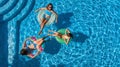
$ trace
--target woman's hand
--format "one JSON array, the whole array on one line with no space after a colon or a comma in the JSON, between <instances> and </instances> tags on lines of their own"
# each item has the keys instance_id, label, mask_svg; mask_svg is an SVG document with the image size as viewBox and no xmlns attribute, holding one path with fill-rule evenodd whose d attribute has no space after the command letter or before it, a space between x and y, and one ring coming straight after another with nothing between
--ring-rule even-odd
<instances>
[{"instance_id":1,"label":"woman's hand","mask_svg":"<svg viewBox=\"0 0 120 67\"><path fill-rule=\"evenodd\" d=\"M42 9L40 8L34 11L37 12Z\"/></svg>"},{"instance_id":2,"label":"woman's hand","mask_svg":"<svg viewBox=\"0 0 120 67\"><path fill-rule=\"evenodd\" d=\"M33 55L26 55L29 56L31 58L35 58L37 56L42 52L38 51L35 55L31 56Z\"/></svg>"},{"instance_id":3,"label":"woman's hand","mask_svg":"<svg viewBox=\"0 0 120 67\"><path fill-rule=\"evenodd\" d=\"M58 15L54 10L50 11L54 14L55 14L56 20L56 24L58 21Z\"/></svg>"},{"instance_id":4,"label":"woman's hand","mask_svg":"<svg viewBox=\"0 0 120 67\"><path fill-rule=\"evenodd\" d=\"M58 21L58 19L56 19L56 24Z\"/></svg>"},{"instance_id":5,"label":"woman's hand","mask_svg":"<svg viewBox=\"0 0 120 67\"><path fill-rule=\"evenodd\" d=\"M58 15L56 14L55 13L56 17L56 24L58 21Z\"/></svg>"}]
</instances>

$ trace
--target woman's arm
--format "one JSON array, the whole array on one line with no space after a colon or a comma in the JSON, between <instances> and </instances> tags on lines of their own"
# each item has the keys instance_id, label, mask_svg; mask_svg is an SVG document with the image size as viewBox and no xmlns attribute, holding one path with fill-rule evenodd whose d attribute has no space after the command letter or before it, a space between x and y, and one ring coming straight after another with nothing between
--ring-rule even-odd
<instances>
[{"instance_id":1,"label":"woman's arm","mask_svg":"<svg viewBox=\"0 0 120 67\"><path fill-rule=\"evenodd\" d=\"M64 40L67 46L70 40L70 38L68 39L66 40L65 38Z\"/></svg>"},{"instance_id":2,"label":"woman's arm","mask_svg":"<svg viewBox=\"0 0 120 67\"><path fill-rule=\"evenodd\" d=\"M40 10L46 10L46 8L40 8L34 11L37 12Z\"/></svg>"},{"instance_id":3,"label":"woman's arm","mask_svg":"<svg viewBox=\"0 0 120 67\"><path fill-rule=\"evenodd\" d=\"M25 44L27 40L30 40L34 42L35 41L31 39L31 37L27 38L23 43L22 48L26 47L28 45Z\"/></svg>"},{"instance_id":4,"label":"woman's arm","mask_svg":"<svg viewBox=\"0 0 120 67\"><path fill-rule=\"evenodd\" d=\"M35 58L37 56L42 52L40 51L39 51L34 55L26 55L31 58Z\"/></svg>"},{"instance_id":5,"label":"woman's arm","mask_svg":"<svg viewBox=\"0 0 120 67\"><path fill-rule=\"evenodd\" d=\"M67 41L67 45L69 43L70 39L70 37Z\"/></svg>"},{"instance_id":6,"label":"woman's arm","mask_svg":"<svg viewBox=\"0 0 120 67\"><path fill-rule=\"evenodd\" d=\"M56 33L56 31L50 30L47 31L50 32Z\"/></svg>"},{"instance_id":7,"label":"woman's arm","mask_svg":"<svg viewBox=\"0 0 120 67\"><path fill-rule=\"evenodd\" d=\"M64 41L66 44L67 46L67 42L65 38Z\"/></svg>"},{"instance_id":8,"label":"woman's arm","mask_svg":"<svg viewBox=\"0 0 120 67\"><path fill-rule=\"evenodd\" d=\"M52 13L54 13L56 17L56 24L58 20L58 14L53 10L52 9Z\"/></svg>"},{"instance_id":9,"label":"woman's arm","mask_svg":"<svg viewBox=\"0 0 120 67\"><path fill-rule=\"evenodd\" d=\"M34 42L35 41L31 39L31 37L30 37L25 40L30 40Z\"/></svg>"},{"instance_id":10,"label":"woman's arm","mask_svg":"<svg viewBox=\"0 0 120 67\"><path fill-rule=\"evenodd\" d=\"M26 43L25 45L27 39L25 40L24 41L22 47L22 48L26 47Z\"/></svg>"},{"instance_id":11,"label":"woman's arm","mask_svg":"<svg viewBox=\"0 0 120 67\"><path fill-rule=\"evenodd\" d=\"M66 28L66 33L70 33L71 32L67 29Z\"/></svg>"},{"instance_id":12,"label":"woman's arm","mask_svg":"<svg viewBox=\"0 0 120 67\"><path fill-rule=\"evenodd\" d=\"M67 33L67 28L65 31L65 36Z\"/></svg>"}]
</instances>

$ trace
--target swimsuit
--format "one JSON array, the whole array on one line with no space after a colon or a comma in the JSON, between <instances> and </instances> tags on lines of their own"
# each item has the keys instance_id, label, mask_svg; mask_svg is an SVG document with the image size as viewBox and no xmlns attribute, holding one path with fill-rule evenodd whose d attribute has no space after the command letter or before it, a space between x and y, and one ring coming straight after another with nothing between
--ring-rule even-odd
<instances>
[{"instance_id":1,"label":"swimsuit","mask_svg":"<svg viewBox=\"0 0 120 67\"><path fill-rule=\"evenodd\" d=\"M26 43L26 47L27 47L32 44L33 44L35 49L36 49L37 44L36 44L32 41L31 40L27 40Z\"/></svg>"},{"instance_id":2,"label":"swimsuit","mask_svg":"<svg viewBox=\"0 0 120 67\"><path fill-rule=\"evenodd\" d=\"M43 16L44 19L48 20L50 19L46 17L46 15L51 16L52 14L50 11L46 10L45 9L45 14Z\"/></svg>"},{"instance_id":3,"label":"swimsuit","mask_svg":"<svg viewBox=\"0 0 120 67\"><path fill-rule=\"evenodd\" d=\"M32 56L34 56L37 52L37 50L33 49L32 51L29 47L25 48L27 49L29 55L30 54Z\"/></svg>"},{"instance_id":4,"label":"swimsuit","mask_svg":"<svg viewBox=\"0 0 120 67\"><path fill-rule=\"evenodd\" d=\"M28 52L31 56L34 56L38 50L37 50L36 46L38 45L36 44L32 41L28 39L29 40L26 40L25 46ZM35 49L32 50L28 47L32 44L33 44ZM39 51L43 51L43 49L41 45L39 48ZM35 38L33 39L34 38L30 38L35 41L36 39Z\"/></svg>"}]
</instances>

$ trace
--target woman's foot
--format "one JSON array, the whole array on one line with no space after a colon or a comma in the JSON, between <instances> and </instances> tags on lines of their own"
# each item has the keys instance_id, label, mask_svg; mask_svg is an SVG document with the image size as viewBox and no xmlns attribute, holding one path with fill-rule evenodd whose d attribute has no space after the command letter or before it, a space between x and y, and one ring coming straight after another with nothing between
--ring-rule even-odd
<instances>
[{"instance_id":1,"label":"woman's foot","mask_svg":"<svg viewBox=\"0 0 120 67\"><path fill-rule=\"evenodd\" d=\"M48 33L52 32L50 31L52 30L48 30Z\"/></svg>"},{"instance_id":2,"label":"woman's foot","mask_svg":"<svg viewBox=\"0 0 120 67\"><path fill-rule=\"evenodd\" d=\"M37 34L39 35L43 32L41 31Z\"/></svg>"},{"instance_id":3,"label":"woman's foot","mask_svg":"<svg viewBox=\"0 0 120 67\"><path fill-rule=\"evenodd\" d=\"M48 34L48 36L52 36L52 34Z\"/></svg>"}]
</instances>

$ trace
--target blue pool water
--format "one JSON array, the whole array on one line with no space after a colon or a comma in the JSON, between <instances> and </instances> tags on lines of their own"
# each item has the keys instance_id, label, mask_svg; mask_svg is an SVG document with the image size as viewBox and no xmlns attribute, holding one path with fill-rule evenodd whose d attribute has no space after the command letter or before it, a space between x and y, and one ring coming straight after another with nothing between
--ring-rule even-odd
<instances>
[{"instance_id":1,"label":"blue pool water","mask_svg":"<svg viewBox=\"0 0 120 67\"><path fill-rule=\"evenodd\" d=\"M118 0L59 0L61 1L55 0L45 0L47 1L41 0L0 0L0 52L1 50L0 59L0 67L52 67L120 67L120 1ZM21 56L19 53L20 50L23 42L27 37L34 36L38 38L40 38L46 35L47 35L48 30L52 30L56 31L60 29L63 28L69 28L73 35L73 38L71 42L67 46L63 44L58 43L54 38L45 43L45 47L43 52L37 57L34 59L29 59ZM55 23L51 25L45 27L42 34L38 36L38 33L40 29L39 25L37 21L37 13L33 12L38 8L45 7L48 3L52 3L54 5L54 9L58 14L58 23Z\"/></svg>"}]
</instances>

